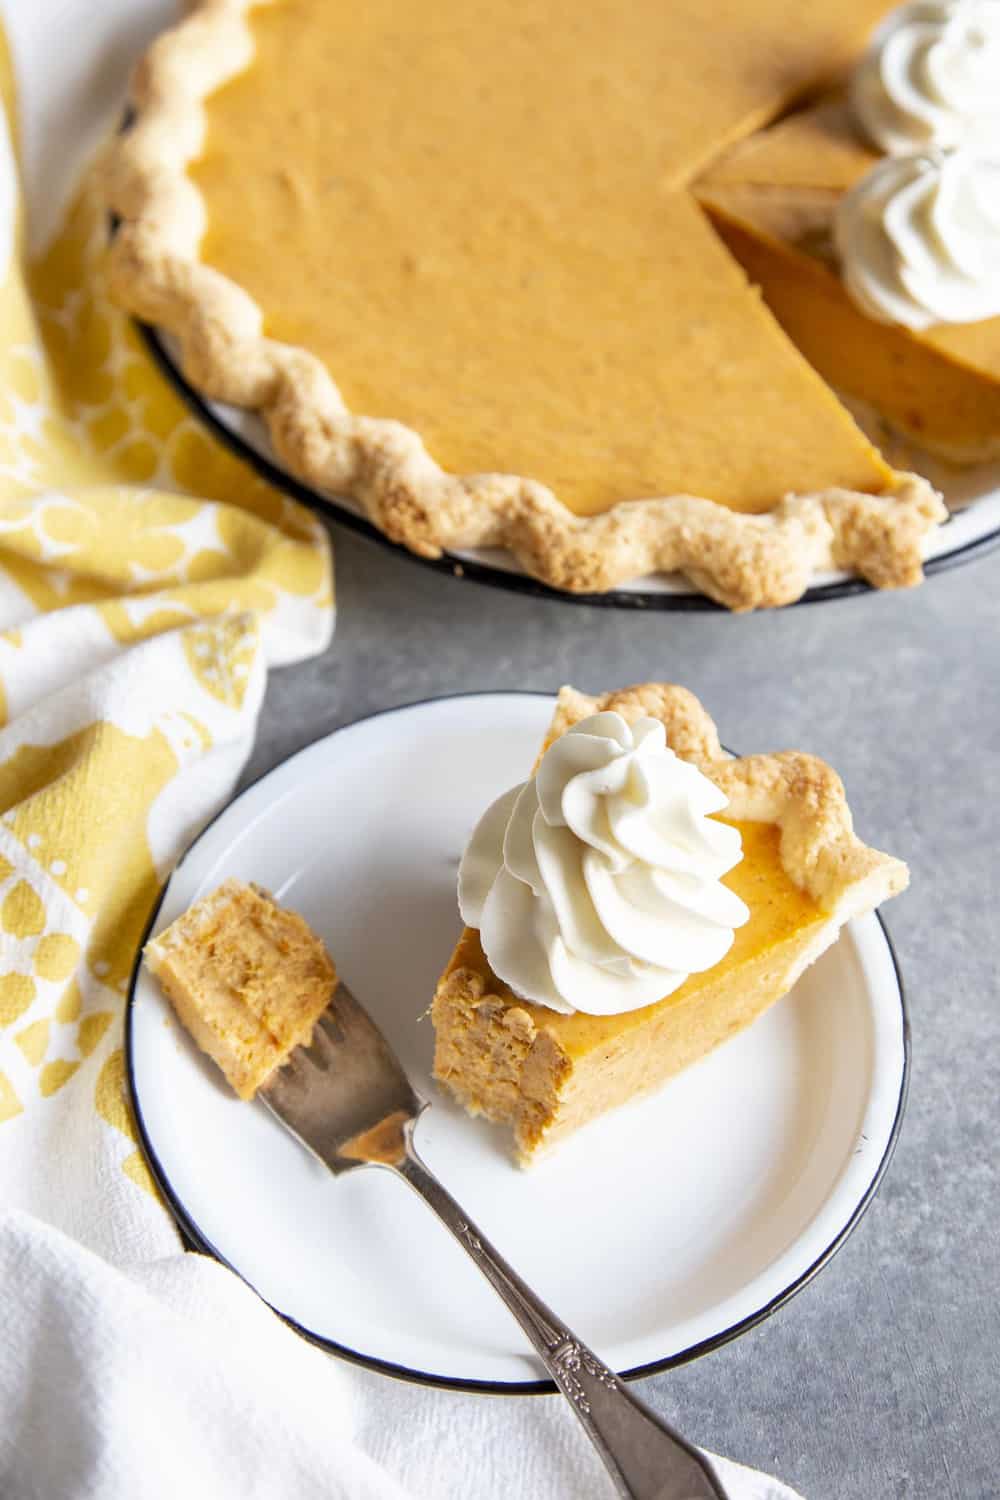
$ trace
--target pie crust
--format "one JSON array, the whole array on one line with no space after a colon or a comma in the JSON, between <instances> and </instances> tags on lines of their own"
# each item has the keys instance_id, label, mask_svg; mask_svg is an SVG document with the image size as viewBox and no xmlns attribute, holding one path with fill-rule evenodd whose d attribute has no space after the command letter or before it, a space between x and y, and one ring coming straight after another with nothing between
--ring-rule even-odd
<instances>
[{"instance_id":1,"label":"pie crust","mask_svg":"<svg viewBox=\"0 0 1000 1500\"><path fill-rule=\"evenodd\" d=\"M576 722L596 712L614 710L631 722L646 714L664 723L668 745L716 783L730 799L725 819L744 825L744 876L752 916L723 961L653 1005L617 1016L562 1015L519 998L492 973L475 932L466 928L439 983L431 1009L437 1037L434 1076L470 1112L513 1127L517 1158L524 1166L595 1117L654 1089L753 1021L791 988L801 973L833 942L843 924L906 888L909 872L901 861L867 846L857 838L841 780L827 764L810 755L792 751L731 759L721 748L715 725L698 700L683 687L647 683L595 698L563 687L543 750Z\"/></svg>"},{"instance_id":2,"label":"pie crust","mask_svg":"<svg viewBox=\"0 0 1000 1500\"><path fill-rule=\"evenodd\" d=\"M203 144L205 98L251 63L254 43L247 19L254 0L199 0L192 14L157 40L137 69L132 92L135 120L109 151L105 174L107 202L119 221L110 254L111 287L123 306L178 339L184 372L204 395L257 412L266 423L277 453L293 474L327 494L351 496L384 535L426 558L471 547L508 548L531 575L555 588L576 593L601 592L651 572L680 572L708 596L735 611L784 604L801 597L816 572L835 568L856 572L877 588L913 586L922 579L922 562L931 532L948 517L942 499L926 480L914 474L893 474L888 491L877 494L835 488L785 496L766 514L742 514L710 499L684 494L619 502L598 515L577 516L545 485L527 476L448 474L429 456L418 433L394 421L349 412L325 364L305 350L263 336L261 309L242 288L198 259L205 216L203 200L185 171Z\"/></svg>"}]
</instances>

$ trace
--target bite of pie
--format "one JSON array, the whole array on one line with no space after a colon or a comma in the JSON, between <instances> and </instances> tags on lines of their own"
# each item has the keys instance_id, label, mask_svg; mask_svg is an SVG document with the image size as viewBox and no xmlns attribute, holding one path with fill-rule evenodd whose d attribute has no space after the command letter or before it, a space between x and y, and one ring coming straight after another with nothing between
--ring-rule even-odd
<instances>
[{"instance_id":1,"label":"bite of pie","mask_svg":"<svg viewBox=\"0 0 1000 1500\"><path fill-rule=\"evenodd\" d=\"M545 848L560 848L566 829L544 838L539 854L560 926L556 936L533 914L510 930L519 898L509 884L488 899L481 930L466 927L442 976L431 1008L436 1034L435 1077L469 1112L512 1127L517 1158L525 1165L607 1110L640 1098L742 1030L791 989L802 972L831 945L844 923L904 889L909 875L902 861L867 846L856 837L841 780L827 764L807 754L788 752L731 758L722 751L714 723L695 697L676 685L648 684L594 698L563 688L542 752L571 732L587 736L596 715L618 715L627 726L662 724L667 746L705 778L729 802L720 821L739 830L743 856L722 876L723 891L691 893L688 876L671 875L655 889L627 875L640 927L661 896L669 925L678 891L685 910L676 929L682 945L691 935L691 917L710 911L716 896L745 910L727 951L706 969L682 978L664 998L609 1014L600 987L607 981L567 954L568 947L600 946L589 904L567 917ZM511 958L518 974L531 971L525 952L542 932L544 953L561 967L563 990L542 1003L525 998L497 975L483 947L489 924L488 945L503 968ZM526 858L512 819L504 841L504 858L516 868ZM594 977L599 998L589 1013L573 1005ZM575 791L571 822L591 796L592 781ZM681 818L678 849L690 850L690 819ZM596 815L596 844L606 843L608 824L604 813ZM575 762L595 764L588 748L574 747ZM620 937L623 918L612 902L613 926ZM683 870L683 858L668 850L667 864ZM626 836L635 850L645 847L634 831ZM624 970L611 961L611 984ZM626 798L635 799L635 786L624 782Z\"/></svg>"},{"instance_id":2,"label":"bite of pie","mask_svg":"<svg viewBox=\"0 0 1000 1500\"><path fill-rule=\"evenodd\" d=\"M240 1099L250 1099L299 1045L308 1045L316 1022L338 987L336 969L324 945L300 915L281 906L261 887L231 878L198 901L146 945L144 955L148 968L157 978L182 1023L201 1049L216 1063Z\"/></svg>"},{"instance_id":3,"label":"bite of pie","mask_svg":"<svg viewBox=\"0 0 1000 1500\"><path fill-rule=\"evenodd\" d=\"M136 74L133 121L107 162L108 201L120 220L111 255L112 286L127 308L178 337L185 373L206 395L260 412L288 469L328 494L351 496L380 530L423 556L466 547L508 547L533 576L564 591L602 591L647 572L679 570L713 598L737 610L799 598L817 571L844 567L885 588L918 583L929 538L947 511L927 481L891 469L765 302L715 230L693 185L716 159L846 67L885 8L883 0L802 6L793 0L728 3L708 17L695 0L622 7L612 0L437 1L433 9L378 0L359 8L336 0L198 0L191 15L155 43Z\"/></svg>"}]
</instances>

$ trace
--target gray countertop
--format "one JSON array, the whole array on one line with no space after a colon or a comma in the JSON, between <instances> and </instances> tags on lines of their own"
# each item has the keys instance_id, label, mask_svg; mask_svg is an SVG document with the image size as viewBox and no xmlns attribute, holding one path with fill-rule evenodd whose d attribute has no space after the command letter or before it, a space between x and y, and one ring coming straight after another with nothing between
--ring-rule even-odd
<instances>
[{"instance_id":1,"label":"gray countertop","mask_svg":"<svg viewBox=\"0 0 1000 1500\"><path fill-rule=\"evenodd\" d=\"M886 914L902 967L914 1039L910 1099L899 1145L879 1196L856 1233L811 1285L757 1329L697 1362L643 1382L642 1393L699 1443L786 1478L813 1500L994 1500L1000 1493L1000 1156L996 1143L1000 1081L1000 865L996 849L1000 823L989 787L1000 782L1000 553L943 574L916 591L860 597L754 616L623 612L530 599L443 576L334 527L339 618L335 642L322 658L272 674L247 780L311 740L370 711L443 693L487 688L550 689L568 681L590 691L651 679L680 681L706 701L726 742L742 751L803 747L828 759L842 773L863 838L908 860L913 886Z\"/></svg>"}]
</instances>

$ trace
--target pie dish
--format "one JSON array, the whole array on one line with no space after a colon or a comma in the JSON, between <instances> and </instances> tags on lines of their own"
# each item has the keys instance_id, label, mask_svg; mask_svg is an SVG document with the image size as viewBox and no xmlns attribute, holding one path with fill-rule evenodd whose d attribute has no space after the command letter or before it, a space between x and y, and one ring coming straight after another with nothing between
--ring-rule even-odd
<instances>
[{"instance_id":1,"label":"pie dish","mask_svg":"<svg viewBox=\"0 0 1000 1500\"><path fill-rule=\"evenodd\" d=\"M945 460L965 464L1000 457L1000 317L917 330L872 320L849 297L834 257L833 224L838 202L881 158L858 133L845 91L840 90L731 148L701 177L694 190L721 235L799 349L832 386L873 406L892 426Z\"/></svg>"},{"instance_id":2,"label":"pie dish","mask_svg":"<svg viewBox=\"0 0 1000 1500\"><path fill-rule=\"evenodd\" d=\"M124 305L179 339L185 373L206 396L261 412L282 462L323 492L351 494L389 537L428 557L446 548L506 546L541 581L572 592L602 591L645 572L679 570L713 598L737 610L799 598L816 570L845 567L886 588L917 583L929 534L947 513L927 481L893 472L783 331L712 229L689 186L716 156L845 66L884 7L872 0L806 10L785 0L730 6L707 27L697 5L647 6L626 29L609 0L585 9L551 0L544 10L512 0L482 10L443 0L431 29L422 10L381 1L360 11L315 0L202 0L188 19L156 42L136 75L134 124L109 156L108 201L121 220L112 251L112 284Z\"/></svg>"},{"instance_id":3,"label":"pie dish","mask_svg":"<svg viewBox=\"0 0 1000 1500\"><path fill-rule=\"evenodd\" d=\"M629 724L647 716L664 724L667 743L682 760L692 763L730 799L725 817L741 831L744 856L723 882L749 906L750 918L737 930L729 952L705 972L693 974L664 1000L616 1015L564 1014L520 998L492 971L477 931L466 926L437 988L431 1011L436 1034L434 1076L470 1112L513 1127L517 1159L525 1166L597 1116L653 1090L746 1027L791 988L803 971L831 945L843 924L905 888L909 873L901 861L868 847L855 836L843 786L833 769L814 757L796 752L729 758L722 750L713 721L687 689L665 684L647 684L593 699L569 688L562 689L542 753L574 725L596 713L617 713Z\"/></svg>"},{"instance_id":4,"label":"pie dish","mask_svg":"<svg viewBox=\"0 0 1000 1500\"><path fill-rule=\"evenodd\" d=\"M231 878L190 908L147 944L143 955L150 970L158 978L177 1015L202 1050L215 1061L240 1099L249 1100L298 1045L308 1045L315 1024L336 990L337 973L324 945L299 915L280 906L266 890Z\"/></svg>"}]
</instances>

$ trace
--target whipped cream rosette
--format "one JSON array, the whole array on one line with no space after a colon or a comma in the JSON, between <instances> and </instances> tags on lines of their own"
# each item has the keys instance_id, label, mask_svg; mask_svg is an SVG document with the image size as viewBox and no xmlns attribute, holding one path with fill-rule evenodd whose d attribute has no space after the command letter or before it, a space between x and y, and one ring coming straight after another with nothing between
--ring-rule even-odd
<instances>
[{"instance_id":1,"label":"whipped cream rosette","mask_svg":"<svg viewBox=\"0 0 1000 1500\"><path fill-rule=\"evenodd\" d=\"M897 8L877 32L876 39L852 78L851 101L859 122L873 143L886 153L897 155L938 147L972 146L987 153L1000 154L1000 0L922 0Z\"/></svg>"},{"instance_id":2,"label":"whipped cream rosette","mask_svg":"<svg viewBox=\"0 0 1000 1500\"><path fill-rule=\"evenodd\" d=\"M471 837L459 873L459 905L466 924L477 929L492 970L519 996L564 1013L617 1014L655 1002L673 991L691 974L709 969L723 958L750 912L743 901L719 882L743 858L739 830L710 818L727 806L727 798L707 777L668 748L662 723L643 717L630 727L618 713L604 712L583 720L550 746L532 779L507 791L488 809Z\"/></svg>"},{"instance_id":3,"label":"whipped cream rosette","mask_svg":"<svg viewBox=\"0 0 1000 1500\"><path fill-rule=\"evenodd\" d=\"M833 233L848 293L869 317L919 330L940 323L969 323L1000 315L1000 154L992 160L965 149L903 157L888 157L868 172L838 204Z\"/></svg>"}]
</instances>

